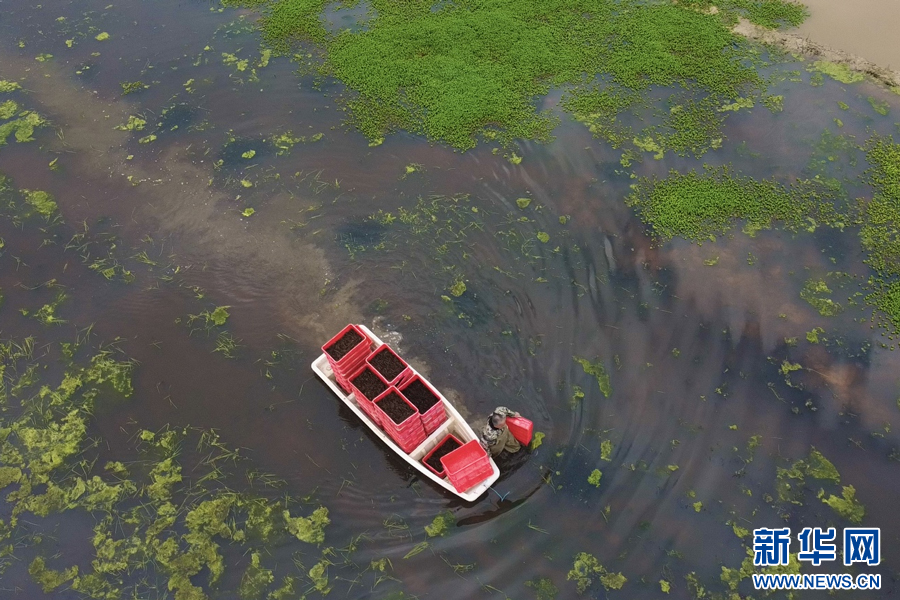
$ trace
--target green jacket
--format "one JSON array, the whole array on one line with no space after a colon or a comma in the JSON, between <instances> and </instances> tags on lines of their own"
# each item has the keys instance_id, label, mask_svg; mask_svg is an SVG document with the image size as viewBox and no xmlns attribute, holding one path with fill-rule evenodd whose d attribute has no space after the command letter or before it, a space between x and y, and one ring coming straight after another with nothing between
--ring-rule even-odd
<instances>
[{"instance_id":1,"label":"green jacket","mask_svg":"<svg viewBox=\"0 0 900 600\"><path fill-rule=\"evenodd\" d=\"M521 445L511 432L506 425L497 433L496 441L488 447L488 449L492 457L495 457L505 450L511 453L517 452L521 449Z\"/></svg>"}]
</instances>

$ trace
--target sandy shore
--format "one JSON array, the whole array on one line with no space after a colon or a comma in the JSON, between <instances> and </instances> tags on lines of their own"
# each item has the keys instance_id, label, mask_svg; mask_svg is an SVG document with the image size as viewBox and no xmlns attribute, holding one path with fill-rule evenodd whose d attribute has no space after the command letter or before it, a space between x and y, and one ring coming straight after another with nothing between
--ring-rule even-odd
<instances>
[{"instance_id":1,"label":"sandy shore","mask_svg":"<svg viewBox=\"0 0 900 600\"><path fill-rule=\"evenodd\" d=\"M900 0L800 0L810 8L811 15L801 26L790 32L825 46L853 54L882 67L900 71Z\"/></svg>"}]
</instances>

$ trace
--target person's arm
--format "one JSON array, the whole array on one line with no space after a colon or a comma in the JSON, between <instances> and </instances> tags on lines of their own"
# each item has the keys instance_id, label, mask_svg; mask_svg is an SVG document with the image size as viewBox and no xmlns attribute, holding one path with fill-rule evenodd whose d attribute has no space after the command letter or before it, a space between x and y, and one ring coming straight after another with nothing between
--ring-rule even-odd
<instances>
[{"instance_id":1,"label":"person's arm","mask_svg":"<svg viewBox=\"0 0 900 600\"><path fill-rule=\"evenodd\" d=\"M521 417L521 414L506 407L498 406L494 411L494 413L499 414L504 416Z\"/></svg>"}]
</instances>

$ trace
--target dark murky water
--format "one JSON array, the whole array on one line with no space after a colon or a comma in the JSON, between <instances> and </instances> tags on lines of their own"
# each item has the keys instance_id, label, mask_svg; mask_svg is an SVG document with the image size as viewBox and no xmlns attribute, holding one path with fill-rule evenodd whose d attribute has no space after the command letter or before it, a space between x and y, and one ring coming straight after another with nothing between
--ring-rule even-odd
<instances>
[{"instance_id":1,"label":"dark murky water","mask_svg":"<svg viewBox=\"0 0 900 600\"><path fill-rule=\"evenodd\" d=\"M404 135L391 136L377 149L342 125L333 82L317 90L283 58L264 66L250 22L205 2L45 5L42 9L14 1L0 29L0 78L27 80L25 100L64 134L43 130L35 143L0 148L0 168L21 187L53 192L72 235L82 227L116 236L117 250L137 276L133 284L111 283L83 267L77 253L40 245L41 235L0 224L7 247L28 249L18 269L8 253L2 260L2 336L17 336L33 329L13 308L47 302L53 291L22 289L55 278L72 293L59 312L74 325L93 324L97 339L124 338L121 348L139 362L132 401L97 414L96 433L110 442L110 456L129 447L120 430L130 421L152 431L168 423L216 428L229 445L244 448L260 469L287 481L289 494L314 496L332 511L327 543L341 546L360 532L368 537L353 555L355 564L389 556L397 578L373 591L338 579L335 596L376 599L395 589L432 598L534 597L525 581L550 576L564 598L574 597L574 584L564 581L576 552L588 552L629 579L622 597L658 597L660 578L672 581L672 597L690 598L683 575L695 571L701 581L718 582L721 566L738 567L746 552L730 526L823 526L838 519L809 489L806 503L784 515L763 498L774 493L775 472L815 447L832 461L866 507L866 523L883 529L883 590L865 597L893 597L900 525L894 513L900 482L889 454L899 444L895 430L900 363L856 308L826 319L799 298L806 279L836 270L866 276L854 232L793 235L775 230L698 245L677 241L656 247L622 200L632 182L615 152L565 116L552 145L524 144L523 163L513 166L486 146L463 154ZM527 414L547 437L531 459L472 507L441 493L384 450L308 369L321 343L350 320L403 335L399 347L476 421L498 404ZM785 94L784 112L773 114L760 107L727 120L725 146L703 158L709 164L732 162L745 173L784 180L814 176L809 159L824 130L866 138L868 130L891 131L900 102L870 85L844 86L829 80L821 87L784 81L772 92ZM218 305L230 305L228 329L242 344L233 361L211 352L215 342L187 325L187 316ZM470 194L468 200L436 202L437 217L450 229L410 230L367 220L378 211L416 211L434 195ZM402 559L422 538L421 529L443 509L453 510L459 526L418 556ZM612 395L605 398L572 357L600 358L611 373ZM642 176L698 166L700 161L669 156L656 162L648 155L634 170ZM280 155L264 139L290 129L296 136L325 135ZM818 325L843 345L788 345ZM28 597L41 595L21 566L4 575ZM810 368L791 377L805 389L790 388L778 369L785 358ZM138 134L113 130L131 114L144 115L148 128ZM893 112L886 118L871 111L867 95L890 100ZM449 301L440 298L459 275L468 292ZM150 88L121 97L120 83L141 80ZM754 460L746 464L748 438L762 435ZM223 52L250 61L244 69L223 62ZM599 490L586 482L595 467L604 471ZM410 528L399 533L384 523L399 516ZM609 461L599 458L604 439L614 444ZM524 212L514 202L523 195L534 200ZM156 266L130 259L143 250ZM62 524L59 539L83 526ZM43 64L32 59L43 51L55 56ZM575 385L585 398L570 407ZM539 230L551 235L546 245L534 239ZM46 169L57 152L61 169Z\"/></svg>"}]
</instances>

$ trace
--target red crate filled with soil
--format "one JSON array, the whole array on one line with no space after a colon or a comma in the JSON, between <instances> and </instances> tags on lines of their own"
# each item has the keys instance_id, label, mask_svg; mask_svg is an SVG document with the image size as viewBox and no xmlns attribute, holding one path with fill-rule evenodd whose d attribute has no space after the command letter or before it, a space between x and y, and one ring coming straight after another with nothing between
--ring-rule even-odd
<instances>
[{"instance_id":1,"label":"red crate filled with soil","mask_svg":"<svg viewBox=\"0 0 900 600\"><path fill-rule=\"evenodd\" d=\"M370 365L391 385L400 385L412 372L408 364L395 353L386 343L373 351L365 361Z\"/></svg>"},{"instance_id":2,"label":"red crate filled with soil","mask_svg":"<svg viewBox=\"0 0 900 600\"><path fill-rule=\"evenodd\" d=\"M395 387L391 386L380 396L374 402L375 411L380 415L382 427L405 452L409 452L425 439L425 432L421 420L415 407L400 394Z\"/></svg>"},{"instance_id":3,"label":"red crate filled with soil","mask_svg":"<svg viewBox=\"0 0 900 600\"><path fill-rule=\"evenodd\" d=\"M349 324L321 348L328 358L330 366L337 376L339 374L345 378L351 374L367 356L371 348L371 340L355 325Z\"/></svg>"},{"instance_id":4,"label":"red crate filled with soil","mask_svg":"<svg viewBox=\"0 0 900 600\"><path fill-rule=\"evenodd\" d=\"M459 492L464 492L488 478L494 472L489 456L477 440L472 440L459 448L447 454L441 458L441 462L450 481Z\"/></svg>"},{"instance_id":5,"label":"red crate filled with soil","mask_svg":"<svg viewBox=\"0 0 900 600\"><path fill-rule=\"evenodd\" d=\"M349 386L353 392L358 404L377 424L381 424L379 413L374 410L373 401L388 389L388 385L380 375L368 365L364 365L362 369L358 370L349 380Z\"/></svg>"},{"instance_id":6,"label":"red crate filled with soil","mask_svg":"<svg viewBox=\"0 0 900 600\"><path fill-rule=\"evenodd\" d=\"M409 402L414 405L421 415L421 419L427 435L435 431L447 418L445 408L441 399L437 392L418 375L414 376L399 387L400 391Z\"/></svg>"},{"instance_id":7,"label":"red crate filled with soil","mask_svg":"<svg viewBox=\"0 0 900 600\"><path fill-rule=\"evenodd\" d=\"M450 433L433 449L426 454L422 461L428 469L440 477L445 477L445 470L441 460L442 457L462 446L460 440Z\"/></svg>"}]
</instances>

